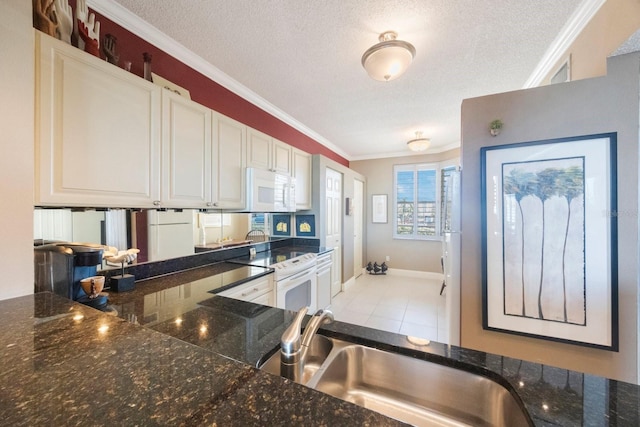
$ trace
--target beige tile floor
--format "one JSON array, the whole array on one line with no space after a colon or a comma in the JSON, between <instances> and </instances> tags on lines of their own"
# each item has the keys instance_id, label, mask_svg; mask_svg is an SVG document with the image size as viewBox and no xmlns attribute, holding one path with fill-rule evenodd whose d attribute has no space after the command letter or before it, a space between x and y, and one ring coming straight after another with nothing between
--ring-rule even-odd
<instances>
[{"instance_id":1,"label":"beige tile floor","mask_svg":"<svg viewBox=\"0 0 640 427\"><path fill-rule=\"evenodd\" d=\"M356 280L355 284L345 291L338 294L333 298L331 308L336 320L387 331L404 334L441 342L446 342L445 296L439 296L441 280L410 277L389 274L385 275L370 275L365 273Z\"/></svg>"}]
</instances>

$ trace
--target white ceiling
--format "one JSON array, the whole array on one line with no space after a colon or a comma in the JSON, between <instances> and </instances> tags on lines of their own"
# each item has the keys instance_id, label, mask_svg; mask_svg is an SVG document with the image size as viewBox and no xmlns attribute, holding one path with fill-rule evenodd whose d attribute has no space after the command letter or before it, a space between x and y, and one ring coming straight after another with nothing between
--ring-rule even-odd
<instances>
[{"instance_id":1,"label":"white ceiling","mask_svg":"<svg viewBox=\"0 0 640 427\"><path fill-rule=\"evenodd\" d=\"M177 46L200 58L199 68L211 66L208 75L224 75L217 81L291 124L350 160L407 155L406 142L419 130L433 142L429 152L440 152L460 145L460 109L462 99L523 88L535 82L535 73L551 70L538 68L546 60L549 64L553 48L577 21L576 17L603 0L368 0L232 0L115 0L126 9L106 0L88 0L91 7L124 26L146 28L147 34L159 31L175 41ZM369 78L360 63L363 52L378 41L378 34L387 30L398 31L399 38L413 44L417 52L414 62L404 75L392 82L378 82Z\"/></svg>"}]
</instances>

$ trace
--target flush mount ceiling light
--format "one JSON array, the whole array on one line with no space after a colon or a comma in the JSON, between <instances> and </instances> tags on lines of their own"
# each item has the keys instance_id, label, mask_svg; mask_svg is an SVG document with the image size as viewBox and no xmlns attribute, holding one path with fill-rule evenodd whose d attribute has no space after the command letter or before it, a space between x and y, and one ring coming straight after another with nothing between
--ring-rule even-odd
<instances>
[{"instance_id":1,"label":"flush mount ceiling light","mask_svg":"<svg viewBox=\"0 0 640 427\"><path fill-rule=\"evenodd\" d=\"M363 54L361 62L363 66L371 78L380 81L388 81L393 80L405 72L415 56L416 52L414 46L407 42L396 39L398 35L395 31L388 31L381 34L379 37L380 42L371 47Z\"/></svg>"},{"instance_id":2,"label":"flush mount ceiling light","mask_svg":"<svg viewBox=\"0 0 640 427\"><path fill-rule=\"evenodd\" d=\"M416 138L411 140L407 142L407 145L410 150L418 152L427 150L430 145L430 139L422 137L422 132L416 131Z\"/></svg>"}]
</instances>

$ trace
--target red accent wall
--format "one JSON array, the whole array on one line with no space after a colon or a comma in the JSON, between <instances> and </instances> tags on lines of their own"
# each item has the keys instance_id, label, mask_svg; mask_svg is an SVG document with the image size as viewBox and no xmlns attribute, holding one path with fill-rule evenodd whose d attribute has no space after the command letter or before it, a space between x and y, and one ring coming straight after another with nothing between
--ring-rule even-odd
<instances>
[{"instance_id":1,"label":"red accent wall","mask_svg":"<svg viewBox=\"0 0 640 427\"><path fill-rule=\"evenodd\" d=\"M96 20L100 22L100 42L108 32L117 38L116 50L119 54L119 66L123 67L124 61L132 61L131 72L142 77L143 73L143 53L147 52L152 55L151 70L166 79L188 90L192 100L214 110L311 154L321 154L345 166L349 166L349 161L306 135L278 119L198 72L124 28L95 12ZM76 0L69 1L75 13L76 7Z\"/></svg>"}]
</instances>

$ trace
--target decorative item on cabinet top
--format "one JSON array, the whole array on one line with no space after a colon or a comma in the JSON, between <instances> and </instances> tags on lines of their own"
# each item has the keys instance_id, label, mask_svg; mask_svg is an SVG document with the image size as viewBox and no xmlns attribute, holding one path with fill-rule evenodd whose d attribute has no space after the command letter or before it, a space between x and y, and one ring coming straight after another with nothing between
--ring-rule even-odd
<instances>
[{"instance_id":1,"label":"decorative item on cabinet top","mask_svg":"<svg viewBox=\"0 0 640 427\"><path fill-rule=\"evenodd\" d=\"M153 83L178 95L190 100L190 92L186 89L162 77L157 74L152 72L151 74Z\"/></svg>"},{"instance_id":2,"label":"decorative item on cabinet top","mask_svg":"<svg viewBox=\"0 0 640 427\"><path fill-rule=\"evenodd\" d=\"M51 0L46 2L39 0L33 0L33 27L42 32L50 36L55 37L64 42L71 45L74 40L77 47L97 57L100 57L100 22L96 21L94 13L90 13L85 0L78 0L76 6L75 16L73 10L67 0Z\"/></svg>"},{"instance_id":3,"label":"decorative item on cabinet top","mask_svg":"<svg viewBox=\"0 0 640 427\"><path fill-rule=\"evenodd\" d=\"M116 50L117 44L117 38L111 34L106 34L103 40L102 47L102 51L104 54L107 61L112 64L117 66L119 61L119 55Z\"/></svg>"}]
</instances>

